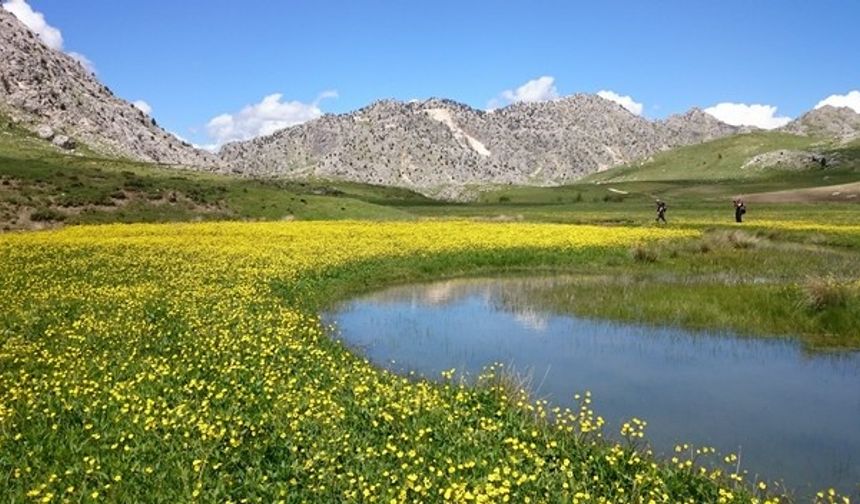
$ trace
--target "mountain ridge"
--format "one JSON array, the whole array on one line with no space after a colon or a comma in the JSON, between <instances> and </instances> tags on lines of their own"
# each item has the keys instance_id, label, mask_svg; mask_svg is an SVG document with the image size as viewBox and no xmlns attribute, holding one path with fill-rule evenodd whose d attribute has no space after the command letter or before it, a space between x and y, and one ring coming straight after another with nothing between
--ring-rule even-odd
<instances>
[{"instance_id":1,"label":"mountain ridge","mask_svg":"<svg viewBox=\"0 0 860 504\"><path fill-rule=\"evenodd\" d=\"M458 188L492 185L560 185L615 167L646 160L661 152L755 130L728 125L697 107L656 121L633 114L616 102L591 94L580 93L545 102L518 102L493 110L481 110L448 98L435 97L422 101L377 100L359 109L341 114L331 114L251 140L225 144L217 154L199 150L159 127L153 118L115 95L73 58L42 43L37 36L8 12L0 8L0 112L60 148L71 149L81 144L102 155L257 177L317 178L406 187L434 196L458 195ZM850 109L825 106L804 114L779 130L793 135L834 137L846 141L860 137L860 115Z\"/></svg>"},{"instance_id":2,"label":"mountain ridge","mask_svg":"<svg viewBox=\"0 0 860 504\"><path fill-rule=\"evenodd\" d=\"M721 122L697 109L659 121L652 121L631 113L618 104L595 95L579 93L552 101L514 104L490 111L476 109L450 99L433 97L420 102L383 99L351 112L332 114L258 138L224 145L219 153L224 163L242 172L266 176L302 176L343 179L360 182L409 186L429 193L442 187L481 184L521 184L552 185L573 181L583 176L678 146L705 141L735 133L739 129Z\"/></svg>"},{"instance_id":3,"label":"mountain ridge","mask_svg":"<svg viewBox=\"0 0 860 504\"><path fill-rule=\"evenodd\" d=\"M100 82L77 61L65 53L47 47L37 36L11 13L0 7L0 111L61 148L70 149L82 144L102 155L128 158L133 160L175 165L183 165L207 168L216 166L220 163L216 156L196 149L158 126L155 120L126 101L116 97L110 89Z\"/></svg>"},{"instance_id":4,"label":"mountain ridge","mask_svg":"<svg viewBox=\"0 0 860 504\"><path fill-rule=\"evenodd\" d=\"M787 132L800 135L831 137L847 142L860 137L860 114L848 107L835 107L831 105L825 105L807 112L793 120L781 129Z\"/></svg>"}]
</instances>

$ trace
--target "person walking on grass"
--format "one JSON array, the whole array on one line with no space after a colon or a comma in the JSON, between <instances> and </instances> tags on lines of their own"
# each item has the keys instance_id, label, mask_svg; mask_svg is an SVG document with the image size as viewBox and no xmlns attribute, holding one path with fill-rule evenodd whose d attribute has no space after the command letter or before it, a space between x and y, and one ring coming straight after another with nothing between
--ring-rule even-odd
<instances>
[{"instance_id":1,"label":"person walking on grass","mask_svg":"<svg viewBox=\"0 0 860 504\"><path fill-rule=\"evenodd\" d=\"M666 211L667 207L666 203L658 199L656 203L657 207L657 214L656 221L658 224L661 222L665 224L667 223L665 216Z\"/></svg>"},{"instance_id":2,"label":"person walking on grass","mask_svg":"<svg viewBox=\"0 0 860 504\"><path fill-rule=\"evenodd\" d=\"M741 199L737 199L733 201L735 209L735 218L737 223L743 223L743 216L746 212L746 208L745 205Z\"/></svg>"}]
</instances>

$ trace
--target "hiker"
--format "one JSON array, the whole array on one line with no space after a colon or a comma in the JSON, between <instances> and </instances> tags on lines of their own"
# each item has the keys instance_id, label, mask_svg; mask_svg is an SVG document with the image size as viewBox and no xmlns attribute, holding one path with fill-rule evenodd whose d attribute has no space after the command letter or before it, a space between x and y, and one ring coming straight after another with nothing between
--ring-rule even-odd
<instances>
[{"instance_id":1,"label":"hiker","mask_svg":"<svg viewBox=\"0 0 860 504\"><path fill-rule=\"evenodd\" d=\"M665 225L667 222L665 218L665 214L667 209L667 206L665 202L659 200L656 202L657 208L657 215L656 222L659 223L662 221Z\"/></svg>"},{"instance_id":2,"label":"hiker","mask_svg":"<svg viewBox=\"0 0 860 504\"><path fill-rule=\"evenodd\" d=\"M743 223L743 216L746 212L746 208L745 205L741 199L736 199L738 200L734 200L735 212L735 218L737 223Z\"/></svg>"}]
</instances>

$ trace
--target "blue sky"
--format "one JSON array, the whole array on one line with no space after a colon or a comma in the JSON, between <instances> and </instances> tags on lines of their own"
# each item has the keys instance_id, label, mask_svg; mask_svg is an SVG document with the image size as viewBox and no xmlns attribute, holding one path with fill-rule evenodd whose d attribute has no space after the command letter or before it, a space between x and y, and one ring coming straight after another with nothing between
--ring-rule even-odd
<instances>
[{"instance_id":1,"label":"blue sky","mask_svg":"<svg viewBox=\"0 0 860 504\"><path fill-rule=\"evenodd\" d=\"M512 100L546 99L578 92L608 91L631 98L625 104L649 118L659 118L697 106L705 108L727 103L770 106L764 109L711 109L733 120L775 124L798 115L834 94L851 104L850 91L860 89L860 38L857 34L860 6L857 0L657 1L549 2L479 2L438 0L428 2L366 1L152 0L144 2L105 0L5 0L5 4L26 4L62 33L62 50L82 54L94 64L98 77L124 99L146 101L160 125L196 143L209 144L263 132L325 113L350 111L380 98L421 99L433 96L448 97L479 108L504 105Z\"/></svg>"}]
</instances>

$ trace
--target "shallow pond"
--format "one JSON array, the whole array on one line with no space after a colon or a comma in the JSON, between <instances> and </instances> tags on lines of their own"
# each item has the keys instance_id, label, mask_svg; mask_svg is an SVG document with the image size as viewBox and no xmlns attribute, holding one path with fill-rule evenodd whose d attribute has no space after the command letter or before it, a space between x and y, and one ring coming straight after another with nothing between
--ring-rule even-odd
<instances>
[{"instance_id":1,"label":"shallow pond","mask_svg":"<svg viewBox=\"0 0 860 504\"><path fill-rule=\"evenodd\" d=\"M648 421L646 435L656 453L669 454L675 445L684 442L714 447L721 453L740 453L742 468L769 480L783 480L786 487L800 496L809 496L812 490L834 487L854 497L860 482L860 353L810 354L790 340L742 338L731 334L694 332L592 320L556 313L541 306L541 289L564 290L565 278L459 280L394 288L343 303L324 316L336 325L340 338L379 365L398 372L413 371L433 379L450 368L474 377L487 365L498 361L530 375L533 395L563 407L574 406L573 395L587 390L593 393L595 410L607 420L606 433L618 432L618 425L634 416Z\"/></svg>"}]
</instances>

